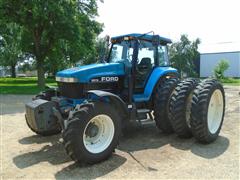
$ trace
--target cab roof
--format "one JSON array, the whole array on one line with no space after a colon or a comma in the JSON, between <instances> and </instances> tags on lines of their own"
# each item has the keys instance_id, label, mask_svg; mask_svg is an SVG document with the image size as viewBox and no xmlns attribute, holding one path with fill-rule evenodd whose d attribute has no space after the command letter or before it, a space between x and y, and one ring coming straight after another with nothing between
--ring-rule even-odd
<instances>
[{"instance_id":1,"label":"cab roof","mask_svg":"<svg viewBox=\"0 0 240 180\"><path fill-rule=\"evenodd\" d=\"M158 36L160 43L160 44L165 45L169 43L172 43L171 39L167 39L169 38L162 37L158 35L141 34L139 33L133 33L131 34L127 34L119 36L116 36L111 38L111 42L116 42L124 40L125 37L132 38L132 39L137 38L142 39L140 40L152 41L154 36Z\"/></svg>"}]
</instances>

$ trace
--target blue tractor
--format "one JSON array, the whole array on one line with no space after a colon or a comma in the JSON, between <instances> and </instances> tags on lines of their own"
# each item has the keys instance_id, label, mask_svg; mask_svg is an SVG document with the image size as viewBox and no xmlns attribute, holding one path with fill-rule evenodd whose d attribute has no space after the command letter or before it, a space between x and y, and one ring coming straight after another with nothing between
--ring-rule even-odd
<instances>
[{"instance_id":1,"label":"blue tractor","mask_svg":"<svg viewBox=\"0 0 240 180\"><path fill-rule=\"evenodd\" d=\"M154 120L158 128L164 133L171 133L175 132L179 137L185 138L193 136L202 143L210 143L216 139L220 131L224 117L225 105L225 99L223 87L216 79L208 79L201 81L194 79L190 79L180 80L177 70L171 67L169 61L167 44L171 43L171 40L158 35L142 34L128 34L111 38L111 44L108 56L99 63L90 65L79 66L61 71L57 73L56 78L58 85L58 89L49 89L39 94L30 102L26 106L26 121L30 129L36 133L44 136L51 135L62 132L64 146L68 155L76 162L96 163L106 159L110 156L118 144L122 132L133 122L149 119Z\"/></svg>"}]
</instances>

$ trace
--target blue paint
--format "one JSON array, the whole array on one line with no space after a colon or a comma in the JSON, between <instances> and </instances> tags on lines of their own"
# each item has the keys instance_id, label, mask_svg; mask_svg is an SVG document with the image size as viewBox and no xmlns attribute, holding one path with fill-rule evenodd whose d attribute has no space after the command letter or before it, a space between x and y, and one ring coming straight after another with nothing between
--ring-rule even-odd
<instances>
[{"instance_id":1,"label":"blue paint","mask_svg":"<svg viewBox=\"0 0 240 180\"><path fill-rule=\"evenodd\" d=\"M173 68L169 67L156 67L151 74L150 78L149 78L144 90L144 93L142 94L135 94L133 97L134 102L145 102L150 100L151 96L155 86L159 79L161 77L166 74L171 73L177 73L177 70Z\"/></svg>"},{"instance_id":2,"label":"blue paint","mask_svg":"<svg viewBox=\"0 0 240 180\"><path fill-rule=\"evenodd\" d=\"M86 99L70 99L74 102L72 104L74 108L77 104L82 104L85 100Z\"/></svg>"},{"instance_id":3,"label":"blue paint","mask_svg":"<svg viewBox=\"0 0 240 180\"><path fill-rule=\"evenodd\" d=\"M105 102L109 103L110 101L108 97L107 96L105 97L99 97L98 95L91 93L89 94L88 95L88 100L93 101L98 101Z\"/></svg>"},{"instance_id":4,"label":"blue paint","mask_svg":"<svg viewBox=\"0 0 240 180\"><path fill-rule=\"evenodd\" d=\"M60 100L59 103L60 108L67 107L74 107L78 104L82 104L85 100L86 99L75 99L63 97L59 97L61 98L61 102Z\"/></svg>"},{"instance_id":5,"label":"blue paint","mask_svg":"<svg viewBox=\"0 0 240 180\"><path fill-rule=\"evenodd\" d=\"M56 76L59 77L71 77L76 78L82 83L86 83L90 82L91 79L94 78L105 76L118 76L125 75L124 68L124 64L122 63L99 63L101 64L96 64L80 66L68 69L58 72Z\"/></svg>"}]
</instances>

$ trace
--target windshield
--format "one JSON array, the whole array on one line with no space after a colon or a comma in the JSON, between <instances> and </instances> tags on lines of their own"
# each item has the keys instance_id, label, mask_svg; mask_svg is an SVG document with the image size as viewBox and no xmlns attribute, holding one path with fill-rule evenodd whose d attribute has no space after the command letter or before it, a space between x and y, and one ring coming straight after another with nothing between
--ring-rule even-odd
<instances>
[{"instance_id":1,"label":"windshield","mask_svg":"<svg viewBox=\"0 0 240 180\"><path fill-rule=\"evenodd\" d=\"M115 44L112 45L112 49L111 51L110 58L109 62L117 62L121 60L127 60L131 61L132 60L133 48L133 43L126 41L122 41L121 43Z\"/></svg>"},{"instance_id":2,"label":"windshield","mask_svg":"<svg viewBox=\"0 0 240 180\"><path fill-rule=\"evenodd\" d=\"M153 46L151 42L141 40L139 46L138 59L138 63L140 63L142 59L147 58L150 60L152 65L155 65L155 59L157 51L158 51L158 59L156 62L161 66L166 66L169 64L168 59L167 50L166 46L158 46L158 48L155 47L157 46ZM116 43L112 45L111 53L109 57L109 62L118 62L124 60L131 62L132 60L133 53L134 41L123 41L120 43Z\"/></svg>"}]
</instances>

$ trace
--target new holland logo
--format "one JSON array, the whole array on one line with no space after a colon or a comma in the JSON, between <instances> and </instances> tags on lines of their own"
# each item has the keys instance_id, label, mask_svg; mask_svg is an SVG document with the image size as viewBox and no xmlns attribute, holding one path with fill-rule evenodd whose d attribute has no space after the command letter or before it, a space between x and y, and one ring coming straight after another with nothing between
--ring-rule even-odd
<instances>
[{"instance_id":1,"label":"new holland logo","mask_svg":"<svg viewBox=\"0 0 240 180\"><path fill-rule=\"evenodd\" d=\"M119 81L119 77L101 77L97 78L91 79L91 82L118 82Z\"/></svg>"}]
</instances>

